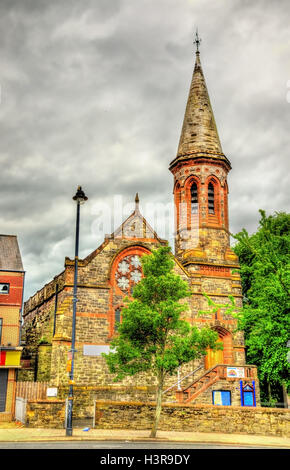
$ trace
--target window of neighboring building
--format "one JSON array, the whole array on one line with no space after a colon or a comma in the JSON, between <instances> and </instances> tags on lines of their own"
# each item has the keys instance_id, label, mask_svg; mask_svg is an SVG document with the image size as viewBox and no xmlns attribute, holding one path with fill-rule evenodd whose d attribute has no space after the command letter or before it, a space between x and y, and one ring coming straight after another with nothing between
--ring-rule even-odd
<instances>
[{"instance_id":1,"label":"window of neighboring building","mask_svg":"<svg viewBox=\"0 0 290 470\"><path fill-rule=\"evenodd\" d=\"M0 343L1 345L2 331L3 320L1 317L0 319Z\"/></svg>"},{"instance_id":2,"label":"window of neighboring building","mask_svg":"<svg viewBox=\"0 0 290 470\"><path fill-rule=\"evenodd\" d=\"M10 287L9 283L0 283L0 294L8 294L9 292L9 285Z\"/></svg>"},{"instance_id":3,"label":"window of neighboring building","mask_svg":"<svg viewBox=\"0 0 290 470\"><path fill-rule=\"evenodd\" d=\"M117 308L115 311L115 326L114 324L115 331L118 331L118 329L121 319L121 312L120 308Z\"/></svg>"},{"instance_id":4,"label":"window of neighboring building","mask_svg":"<svg viewBox=\"0 0 290 470\"><path fill-rule=\"evenodd\" d=\"M208 210L209 214L213 214L215 213L214 200L214 187L213 183L210 182L208 185Z\"/></svg>"},{"instance_id":5,"label":"window of neighboring building","mask_svg":"<svg viewBox=\"0 0 290 470\"><path fill-rule=\"evenodd\" d=\"M191 190L190 188L191 194L191 212L192 214L196 214L198 211L198 192L197 185L194 181L192 185L191 186Z\"/></svg>"}]
</instances>

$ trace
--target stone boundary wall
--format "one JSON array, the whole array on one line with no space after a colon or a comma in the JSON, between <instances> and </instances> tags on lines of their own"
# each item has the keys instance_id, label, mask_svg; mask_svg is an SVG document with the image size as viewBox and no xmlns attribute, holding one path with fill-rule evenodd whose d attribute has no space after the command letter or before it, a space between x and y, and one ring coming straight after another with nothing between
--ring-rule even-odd
<instances>
[{"instance_id":1,"label":"stone boundary wall","mask_svg":"<svg viewBox=\"0 0 290 470\"><path fill-rule=\"evenodd\" d=\"M93 418L94 412L94 401L125 402L155 402L156 392L156 386L116 386L112 385L104 386L88 386L74 385L74 393L73 416L76 419ZM68 396L69 386L58 386L58 399L63 400ZM166 401L172 401L176 402L175 393L174 391L173 394L166 394Z\"/></svg>"},{"instance_id":2,"label":"stone boundary wall","mask_svg":"<svg viewBox=\"0 0 290 470\"><path fill-rule=\"evenodd\" d=\"M25 424L27 427L38 428L54 428L61 429L65 427L65 400L30 400L27 402L26 415L26 419Z\"/></svg>"},{"instance_id":3,"label":"stone boundary wall","mask_svg":"<svg viewBox=\"0 0 290 470\"><path fill-rule=\"evenodd\" d=\"M290 437L290 410L285 409L267 408L255 407L257 408L207 405L188 405L164 403L161 414L159 429L165 431L219 432L228 433L266 435L271 435L285 437ZM102 429L135 429L142 430L151 429L155 407L155 403L127 402L96 401L95 406L95 427Z\"/></svg>"}]
</instances>

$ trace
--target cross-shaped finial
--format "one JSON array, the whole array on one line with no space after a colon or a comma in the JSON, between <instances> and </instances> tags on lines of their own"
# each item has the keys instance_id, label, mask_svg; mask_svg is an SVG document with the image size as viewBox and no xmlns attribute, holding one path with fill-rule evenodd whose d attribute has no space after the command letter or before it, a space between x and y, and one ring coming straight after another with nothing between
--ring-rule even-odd
<instances>
[{"instance_id":1,"label":"cross-shaped finial","mask_svg":"<svg viewBox=\"0 0 290 470\"><path fill-rule=\"evenodd\" d=\"M199 46L201 42L201 38L198 35L198 29L196 29L195 40L193 42L196 46L196 52L199 52Z\"/></svg>"},{"instance_id":2,"label":"cross-shaped finial","mask_svg":"<svg viewBox=\"0 0 290 470\"><path fill-rule=\"evenodd\" d=\"M135 211L139 211L139 197L138 193L136 193L135 200Z\"/></svg>"}]
</instances>

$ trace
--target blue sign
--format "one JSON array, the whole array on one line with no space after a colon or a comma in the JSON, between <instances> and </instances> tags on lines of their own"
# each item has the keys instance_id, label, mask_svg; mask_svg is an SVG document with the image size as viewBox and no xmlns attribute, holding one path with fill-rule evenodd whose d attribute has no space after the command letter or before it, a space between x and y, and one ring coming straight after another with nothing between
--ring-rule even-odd
<instances>
[{"instance_id":1,"label":"blue sign","mask_svg":"<svg viewBox=\"0 0 290 470\"><path fill-rule=\"evenodd\" d=\"M214 405L229 406L231 405L231 393L230 391L226 391L222 390L220 391L213 391L213 403Z\"/></svg>"}]
</instances>

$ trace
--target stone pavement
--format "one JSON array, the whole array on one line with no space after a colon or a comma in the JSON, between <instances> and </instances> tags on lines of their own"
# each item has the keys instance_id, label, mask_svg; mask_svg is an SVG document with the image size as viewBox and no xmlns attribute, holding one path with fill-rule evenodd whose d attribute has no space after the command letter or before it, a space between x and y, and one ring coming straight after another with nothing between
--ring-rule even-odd
<instances>
[{"instance_id":1,"label":"stone pavement","mask_svg":"<svg viewBox=\"0 0 290 470\"><path fill-rule=\"evenodd\" d=\"M207 433L164 431L158 431L156 439L149 438L150 430L125 430L89 429L89 431L84 431L80 428L73 429L73 437L66 437L65 433L65 429L41 429L24 427L16 423L0 423L0 447L1 449L1 442L50 441L58 441L95 440L104 441L108 440L130 441L181 442L206 443L255 446L263 446L272 448L279 447L290 448L290 438L271 436L267 436L240 434Z\"/></svg>"}]
</instances>

